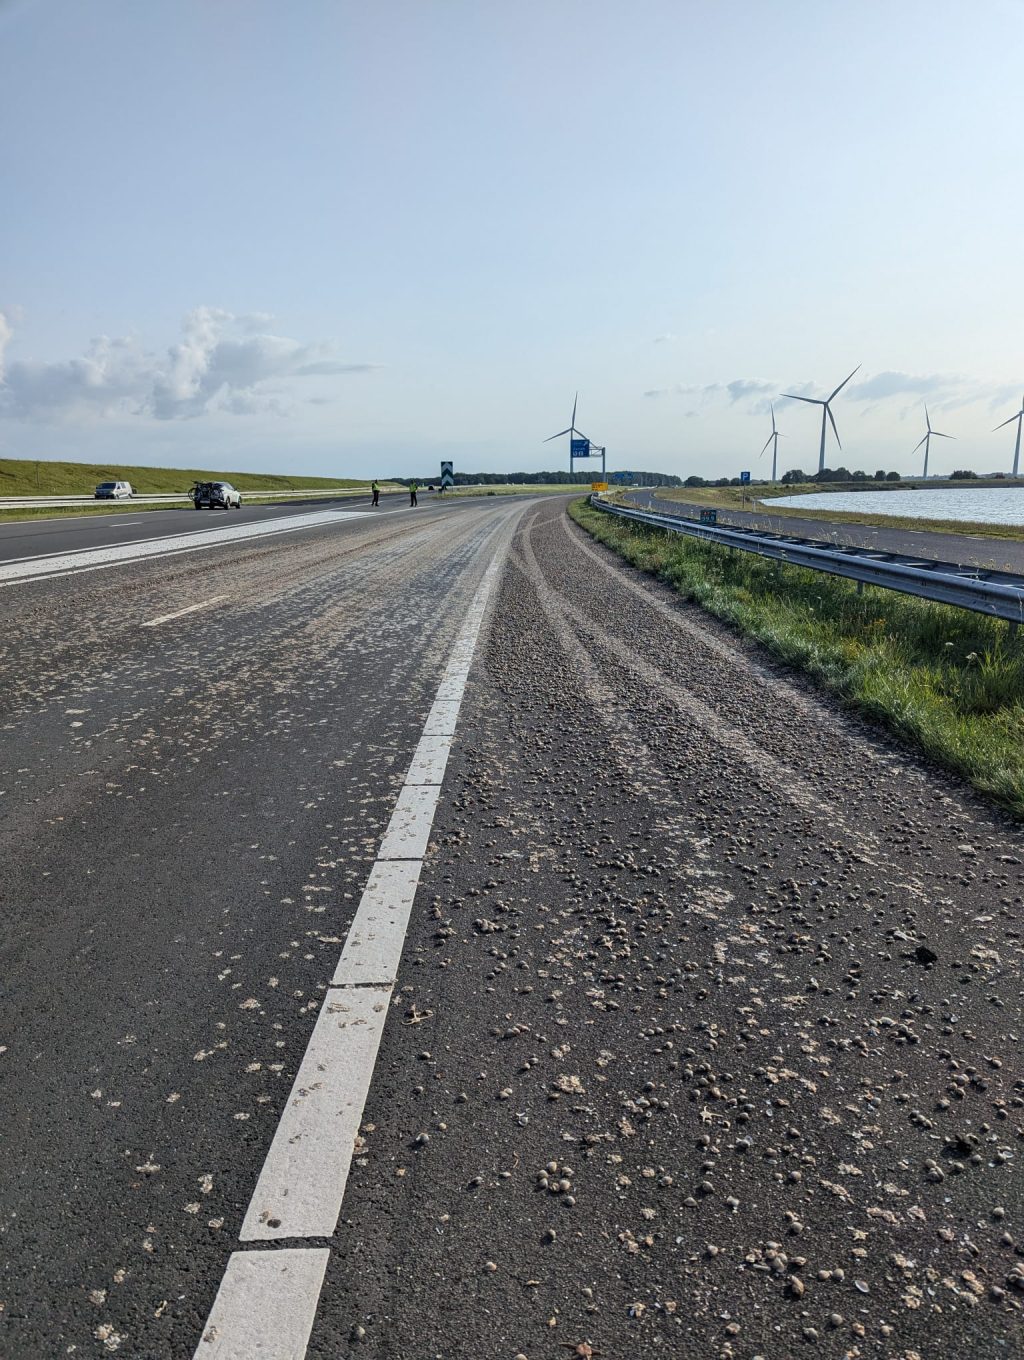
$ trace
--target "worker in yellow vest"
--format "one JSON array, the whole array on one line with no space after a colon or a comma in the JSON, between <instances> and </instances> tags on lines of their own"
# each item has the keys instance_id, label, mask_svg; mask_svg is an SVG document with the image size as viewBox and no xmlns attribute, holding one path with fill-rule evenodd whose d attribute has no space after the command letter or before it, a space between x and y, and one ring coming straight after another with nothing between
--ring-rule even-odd
<instances>
[{"instance_id":1,"label":"worker in yellow vest","mask_svg":"<svg viewBox=\"0 0 1024 1360\"><path fill-rule=\"evenodd\" d=\"M410 508L418 506L417 497L418 485L415 481L411 481L409 485L410 499Z\"/></svg>"},{"instance_id":2,"label":"worker in yellow vest","mask_svg":"<svg viewBox=\"0 0 1024 1360\"><path fill-rule=\"evenodd\" d=\"M379 507L379 496L380 492L379 483L375 480L371 483L372 501L372 507Z\"/></svg>"}]
</instances>

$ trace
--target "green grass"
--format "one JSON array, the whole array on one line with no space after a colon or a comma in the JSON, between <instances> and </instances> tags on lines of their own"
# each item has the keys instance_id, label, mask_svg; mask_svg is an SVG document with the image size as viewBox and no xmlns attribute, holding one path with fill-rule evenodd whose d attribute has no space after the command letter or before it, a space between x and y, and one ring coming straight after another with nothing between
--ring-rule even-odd
<instances>
[{"instance_id":1,"label":"green grass","mask_svg":"<svg viewBox=\"0 0 1024 1360\"><path fill-rule=\"evenodd\" d=\"M920 489L926 484L907 481L898 483L880 483L798 484L790 486L755 486L744 494L742 487L663 488L658 491L659 498L729 510L741 510L841 524L851 524L1018 540L1024 537L1024 529L1018 526L967 521L935 520L868 511L863 512L802 509L773 504L776 497L814 493L847 492L865 487L873 491L887 491L897 496L900 489ZM1015 486L1021 483L1009 481L999 483L975 482L928 482L927 489Z\"/></svg>"},{"instance_id":2,"label":"green grass","mask_svg":"<svg viewBox=\"0 0 1024 1360\"><path fill-rule=\"evenodd\" d=\"M226 480L241 491L311 490L368 486L368 479L357 480L340 478L308 477L222 470L159 468L112 464L94 464L41 460L0 459L0 496L91 495L97 483L109 480L128 480L139 495L166 494L186 491L194 480Z\"/></svg>"},{"instance_id":3,"label":"green grass","mask_svg":"<svg viewBox=\"0 0 1024 1360\"><path fill-rule=\"evenodd\" d=\"M444 494L448 496L531 495L537 493L553 494L580 493L580 484L549 484L531 483L529 484L495 484L478 487L456 487Z\"/></svg>"},{"instance_id":4,"label":"green grass","mask_svg":"<svg viewBox=\"0 0 1024 1360\"><path fill-rule=\"evenodd\" d=\"M905 741L1020 816L1024 816L1024 643L1010 640L1007 624L967 611L869 587L859 596L853 583L724 548L616 521L579 499L570 506L570 515L585 529L637 567L667 581L682 595L766 646L779 660L805 671L850 706L885 725Z\"/></svg>"}]
</instances>

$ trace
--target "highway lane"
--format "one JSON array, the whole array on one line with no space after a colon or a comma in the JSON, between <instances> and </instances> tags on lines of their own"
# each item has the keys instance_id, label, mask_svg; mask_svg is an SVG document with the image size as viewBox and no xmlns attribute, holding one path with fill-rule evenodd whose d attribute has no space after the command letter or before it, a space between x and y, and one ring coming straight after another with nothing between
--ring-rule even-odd
<instances>
[{"instance_id":1,"label":"highway lane","mask_svg":"<svg viewBox=\"0 0 1024 1360\"><path fill-rule=\"evenodd\" d=\"M0 1098L5 1170L0 1191L0 1354L249 1357L229 1348L213 1301L238 1256L323 1266L308 1292L310 1342L283 1351L295 1316L280 1278L250 1310L275 1356L355 1357L754 1356L1012 1356L1021 1346L1024 1096L1020 1086L1024 881L1019 826L777 668L723 627L621 564L565 519L565 503L492 500L322 525L287 535L0 590L0 855ZM337 1225L278 1239L271 1199L253 1192L284 1127L340 1079L330 1062L289 1097L315 1027L332 1018L338 953L356 936L395 943L382 922L367 933L358 917L433 716L452 705L456 677L469 675L365 1107ZM155 623L198 599L217 600L208 612ZM490 611L476 618L472 601L494 571ZM238 1242L253 1204L261 1240ZM339 1140L327 1140L324 1188Z\"/></svg>"},{"instance_id":2,"label":"highway lane","mask_svg":"<svg viewBox=\"0 0 1024 1360\"><path fill-rule=\"evenodd\" d=\"M245 505L238 511L196 511L191 507L178 507L135 514L126 511L110 514L67 516L0 523L0 563L46 554L77 551L181 533L206 532L237 524L255 523L332 508L342 511L370 510L368 498L339 497L335 499L312 497L290 499L267 504ZM408 496L395 493L381 496L381 509L408 507ZM422 509L435 498L428 493L420 497Z\"/></svg>"},{"instance_id":3,"label":"highway lane","mask_svg":"<svg viewBox=\"0 0 1024 1360\"><path fill-rule=\"evenodd\" d=\"M718 523L742 525L832 543L870 547L874 549L1024 574L1024 537L1001 539L925 530L912 530L820 521L807 517L757 511L719 510ZM627 498L639 507L698 518L702 505L659 497L657 488L630 491ZM898 498L894 503L894 513L898 513Z\"/></svg>"},{"instance_id":4,"label":"highway lane","mask_svg":"<svg viewBox=\"0 0 1024 1360\"><path fill-rule=\"evenodd\" d=\"M0 595L5 644L0 655L0 942L0 1077L5 1173L0 1194L0 1352L6 1357L78 1354L186 1355L198 1338L367 874L456 636L485 569L500 553L523 503L461 503L400 515L358 518L278 538L6 588ZM204 611L144 627L202 599L217 601Z\"/></svg>"}]
</instances>

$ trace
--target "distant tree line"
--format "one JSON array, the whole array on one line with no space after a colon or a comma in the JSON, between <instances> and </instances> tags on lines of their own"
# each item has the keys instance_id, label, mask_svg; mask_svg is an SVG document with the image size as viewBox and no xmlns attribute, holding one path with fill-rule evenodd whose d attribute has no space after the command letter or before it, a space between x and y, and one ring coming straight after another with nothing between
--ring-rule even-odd
<instances>
[{"instance_id":1,"label":"distant tree line","mask_svg":"<svg viewBox=\"0 0 1024 1360\"><path fill-rule=\"evenodd\" d=\"M850 470L844 467L833 469L824 468L821 472L808 473L798 468L787 471L781 478L781 482L786 485L814 483L834 483L859 484L864 487L881 482L900 482L902 478L899 472L880 469L871 474L860 470ZM685 487L721 487L742 485L739 477L723 477L716 479L707 479L697 476L691 476L685 479ZM947 480L979 480L979 474L971 470L958 469L950 473ZM766 485L765 479L754 479L757 485ZM1002 474L991 474L998 479Z\"/></svg>"},{"instance_id":2,"label":"distant tree line","mask_svg":"<svg viewBox=\"0 0 1024 1360\"><path fill-rule=\"evenodd\" d=\"M563 470L532 472L497 473L493 472L454 472L455 485L547 485L568 484L589 486L591 482L600 479L600 470L595 468L585 472L576 471L572 475ZM682 486L682 480L678 476L653 472L631 472L627 475L631 484L642 486ZM413 479L421 486L439 483L440 477L438 472L426 477L413 478L405 477L387 478L391 482L408 486ZM613 485L614 474L610 471L606 476Z\"/></svg>"}]
</instances>

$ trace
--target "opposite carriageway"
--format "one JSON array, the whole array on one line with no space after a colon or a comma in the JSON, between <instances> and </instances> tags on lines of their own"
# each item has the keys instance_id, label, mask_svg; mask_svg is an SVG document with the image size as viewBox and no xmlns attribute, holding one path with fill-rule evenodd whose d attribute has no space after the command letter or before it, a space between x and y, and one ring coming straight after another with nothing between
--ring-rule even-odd
<instances>
[{"instance_id":1,"label":"opposite carriageway","mask_svg":"<svg viewBox=\"0 0 1024 1360\"><path fill-rule=\"evenodd\" d=\"M1013 633L1024 619L1024 576L995 569L952 563L854 545L838 545L747 527L704 524L694 519L616 505L594 494L590 502L600 510L621 519L756 554L773 560L855 580L860 589L865 583L1007 620Z\"/></svg>"}]
</instances>

